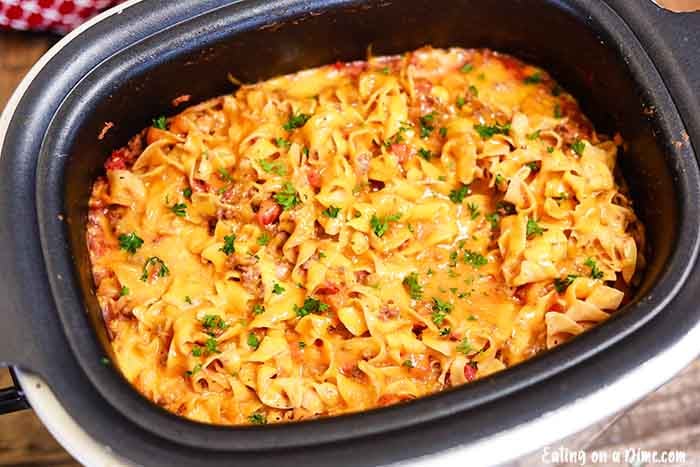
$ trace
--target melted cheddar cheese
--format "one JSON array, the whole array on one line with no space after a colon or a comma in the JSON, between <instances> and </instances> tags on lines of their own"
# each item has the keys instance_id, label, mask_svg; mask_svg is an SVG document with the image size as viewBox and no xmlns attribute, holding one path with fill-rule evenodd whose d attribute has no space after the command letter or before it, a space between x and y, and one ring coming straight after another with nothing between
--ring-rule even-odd
<instances>
[{"instance_id":1,"label":"melted cheddar cheese","mask_svg":"<svg viewBox=\"0 0 700 467\"><path fill-rule=\"evenodd\" d=\"M297 420L361 410L415 398L492 374L557 345L607 319L618 308L643 265L644 233L614 171L622 139L597 134L574 100L544 71L490 50L422 49L399 56L325 66L241 87L237 92L196 105L169 119L161 118L107 160L106 175L95 182L91 199L87 238L98 296L120 370L142 394L168 410L191 419L216 424L243 424Z\"/></svg>"}]
</instances>

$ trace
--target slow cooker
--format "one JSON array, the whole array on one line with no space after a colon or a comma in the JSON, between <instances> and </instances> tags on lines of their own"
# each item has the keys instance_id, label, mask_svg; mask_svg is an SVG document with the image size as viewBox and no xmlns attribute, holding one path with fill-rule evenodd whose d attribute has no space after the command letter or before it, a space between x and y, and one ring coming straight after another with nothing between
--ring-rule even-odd
<instances>
[{"instance_id":1,"label":"slow cooker","mask_svg":"<svg viewBox=\"0 0 700 467\"><path fill-rule=\"evenodd\" d=\"M70 453L87 465L330 465L373 465L408 462L424 465L448 462L482 465L503 463L576 432L630 405L668 380L700 353L700 311L697 306L700 275L697 264L700 223L700 176L696 151L700 141L700 13L672 14L647 1L609 0L511 0L495 2L472 0L182 0L131 0L99 16L60 41L32 69L12 97L0 119L0 290L3 295L0 362L16 369L18 388L5 392L7 409L22 407L24 396L45 424ZM629 145L620 161L639 215L647 228L651 251L644 278L631 302L606 323L530 361L471 384L411 402L357 414L274 426L228 427L200 424L167 413L138 394L109 362L111 350L94 293L84 235L90 185L111 150L124 144L156 115L173 113L171 99L189 93L192 104L233 90L228 73L247 83L327 63L364 58L368 44L377 55L400 53L423 45L485 47L509 53L546 69L580 100L583 110L603 132L618 128ZM98 137L107 121L117 123L103 138Z\"/></svg>"}]
</instances>

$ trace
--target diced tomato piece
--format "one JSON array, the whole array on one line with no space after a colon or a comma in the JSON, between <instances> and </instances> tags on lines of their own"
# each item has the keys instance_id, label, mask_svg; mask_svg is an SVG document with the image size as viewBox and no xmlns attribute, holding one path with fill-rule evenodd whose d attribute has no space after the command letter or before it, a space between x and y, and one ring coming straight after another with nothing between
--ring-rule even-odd
<instances>
[{"instance_id":1,"label":"diced tomato piece","mask_svg":"<svg viewBox=\"0 0 700 467\"><path fill-rule=\"evenodd\" d=\"M550 307L550 311L559 312L564 312L564 308L562 304L558 302L554 302Z\"/></svg>"},{"instance_id":2,"label":"diced tomato piece","mask_svg":"<svg viewBox=\"0 0 700 467\"><path fill-rule=\"evenodd\" d=\"M337 62L333 65L336 70L340 70L344 67L344 63L340 61L335 61Z\"/></svg>"},{"instance_id":3,"label":"diced tomato piece","mask_svg":"<svg viewBox=\"0 0 700 467\"><path fill-rule=\"evenodd\" d=\"M120 149L112 152L112 153L104 165L106 170L122 170L126 169L126 157L124 149Z\"/></svg>"},{"instance_id":4,"label":"diced tomato piece","mask_svg":"<svg viewBox=\"0 0 700 467\"><path fill-rule=\"evenodd\" d=\"M355 78L364 71L366 70L367 66L367 62L363 61L356 61L350 62L345 64L345 69L347 74L352 77Z\"/></svg>"},{"instance_id":5,"label":"diced tomato piece","mask_svg":"<svg viewBox=\"0 0 700 467\"><path fill-rule=\"evenodd\" d=\"M520 302L523 303L526 301L529 288L528 284L517 287L514 293L514 297Z\"/></svg>"},{"instance_id":6,"label":"diced tomato piece","mask_svg":"<svg viewBox=\"0 0 700 467\"><path fill-rule=\"evenodd\" d=\"M476 378L477 370L476 364L471 363L467 363L464 368L464 375L467 380L468 381L472 381Z\"/></svg>"},{"instance_id":7,"label":"diced tomato piece","mask_svg":"<svg viewBox=\"0 0 700 467\"><path fill-rule=\"evenodd\" d=\"M500 56L499 59L501 63L506 69L510 71L513 77L518 80L522 80L525 76L525 65L520 61L512 57L506 56Z\"/></svg>"},{"instance_id":8,"label":"diced tomato piece","mask_svg":"<svg viewBox=\"0 0 700 467\"><path fill-rule=\"evenodd\" d=\"M432 88L432 84L430 81L426 80L417 80L415 83L415 87L418 92L422 94L429 94Z\"/></svg>"},{"instance_id":9,"label":"diced tomato piece","mask_svg":"<svg viewBox=\"0 0 700 467\"><path fill-rule=\"evenodd\" d=\"M405 163L409 159L410 155L410 150L409 146L403 143L396 143L392 144L390 148L391 152L397 156L401 164Z\"/></svg>"},{"instance_id":10,"label":"diced tomato piece","mask_svg":"<svg viewBox=\"0 0 700 467\"><path fill-rule=\"evenodd\" d=\"M199 193L208 191L209 185L205 182L197 179L193 179L192 182L192 188L194 192L199 192Z\"/></svg>"},{"instance_id":11,"label":"diced tomato piece","mask_svg":"<svg viewBox=\"0 0 700 467\"><path fill-rule=\"evenodd\" d=\"M281 213L282 209L280 205L275 202L271 200L266 200L261 203L259 210L256 215L258 223L262 226L268 225L276 221Z\"/></svg>"},{"instance_id":12,"label":"diced tomato piece","mask_svg":"<svg viewBox=\"0 0 700 467\"><path fill-rule=\"evenodd\" d=\"M316 290L316 294L321 295L333 295L339 292L340 288L335 284L330 282L327 282L322 285L318 286Z\"/></svg>"},{"instance_id":13,"label":"diced tomato piece","mask_svg":"<svg viewBox=\"0 0 700 467\"><path fill-rule=\"evenodd\" d=\"M320 172L316 169L309 169L307 172L307 179L310 185L314 188L320 188L322 184L322 181Z\"/></svg>"}]
</instances>

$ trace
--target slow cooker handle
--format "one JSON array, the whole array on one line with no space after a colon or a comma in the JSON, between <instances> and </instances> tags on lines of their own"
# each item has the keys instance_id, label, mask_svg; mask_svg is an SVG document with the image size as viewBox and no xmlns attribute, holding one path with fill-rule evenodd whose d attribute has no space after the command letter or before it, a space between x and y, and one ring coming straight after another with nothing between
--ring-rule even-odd
<instances>
[{"instance_id":1,"label":"slow cooker handle","mask_svg":"<svg viewBox=\"0 0 700 467\"><path fill-rule=\"evenodd\" d=\"M28 409L29 405L18 382L17 381L13 369L9 368L10 373L14 385L0 390L0 415L18 411Z\"/></svg>"}]
</instances>

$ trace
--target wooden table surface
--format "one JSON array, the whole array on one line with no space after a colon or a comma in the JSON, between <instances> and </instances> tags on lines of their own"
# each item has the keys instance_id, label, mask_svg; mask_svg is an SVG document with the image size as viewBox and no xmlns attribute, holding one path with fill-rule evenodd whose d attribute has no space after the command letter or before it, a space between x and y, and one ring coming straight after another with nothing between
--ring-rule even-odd
<instances>
[{"instance_id":1,"label":"wooden table surface","mask_svg":"<svg viewBox=\"0 0 700 467\"><path fill-rule=\"evenodd\" d=\"M604 449L635 448L654 450L685 450L690 462L682 465L700 465L700 361L696 361L676 378L644 400L595 437L588 449ZM71 467L79 465L55 442L31 410L0 417L0 466L34 466ZM4 106L12 91L30 67L57 39L53 36L0 32L0 109ZM9 385L9 376L5 370L0 370L0 388ZM696 0L680 0L686 3L693 2L700 3Z\"/></svg>"}]
</instances>

